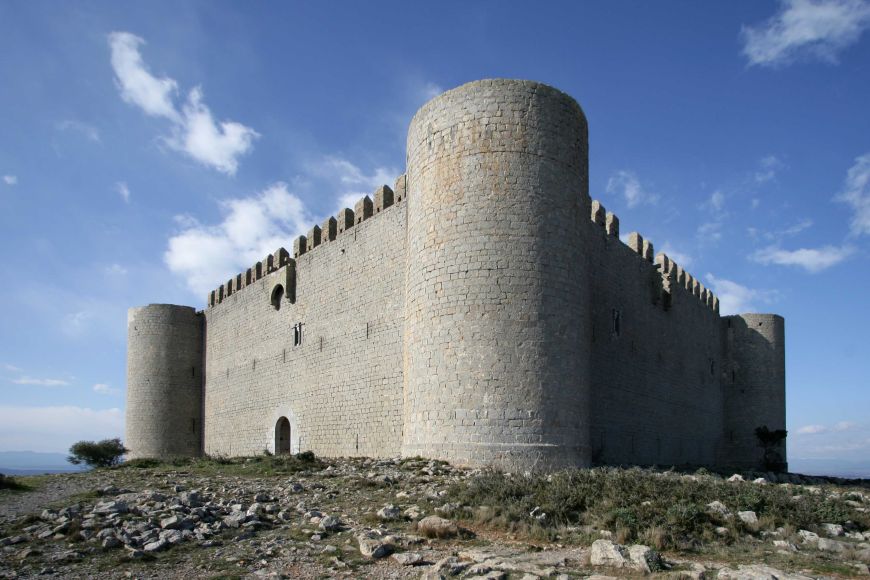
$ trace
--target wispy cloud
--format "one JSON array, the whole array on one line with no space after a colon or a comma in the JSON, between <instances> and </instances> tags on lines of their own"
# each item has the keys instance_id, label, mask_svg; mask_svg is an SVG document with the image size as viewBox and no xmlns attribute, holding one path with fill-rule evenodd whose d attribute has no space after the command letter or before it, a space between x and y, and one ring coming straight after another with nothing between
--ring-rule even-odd
<instances>
[{"instance_id":1,"label":"wispy cloud","mask_svg":"<svg viewBox=\"0 0 870 580\"><path fill-rule=\"evenodd\" d=\"M722 212L724 208L725 202L725 195L719 190L715 190L711 195L705 204L712 212L717 213Z\"/></svg>"},{"instance_id":2,"label":"wispy cloud","mask_svg":"<svg viewBox=\"0 0 870 580\"><path fill-rule=\"evenodd\" d=\"M81 336L86 332L93 317L93 312L86 310L81 310L66 314L61 321L61 329L67 336L75 338Z\"/></svg>"},{"instance_id":3,"label":"wispy cloud","mask_svg":"<svg viewBox=\"0 0 870 580\"><path fill-rule=\"evenodd\" d=\"M107 275L114 276L123 276L127 274L128 270L121 265L116 263L113 263L103 269Z\"/></svg>"},{"instance_id":4,"label":"wispy cloud","mask_svg":"<svg viewBox=\"0 0 870 580\"><path fill-rule=\"evenodd\" d=\"M131 192L126 182L116 182L116 190L121 198L125 203L129 203L131 195Z\"/></svg>"},{"instance_id":5,"label":"wispy cloud","mask_svg":"<svg viewBox=\"0 0 870 580\"><path fill-rule=\"evenodd\" d=\"M20 385L29 385L53 387L56 386L69 386L69 381L61 379L45 378L36 378L28 376L23 376L11 380L12 383Z\"/></svg>"},{"instance_id":6,"label":"wispy cloud","mask_svg":"<svg viewBox=\"0 0 870 580\"><path fill-rule=\"evenodd\" d=\"M628 208L633 208L643 204L652 205L656 204L659 200L659 195L651 192L641 184L638 178L634 172L626 170L619 170L609 178L606 187L607 193L618 195L624 198Z\"/></svg>"},{"instance_id":7,"label":"wispy cloud","mask_svg":"<svg viewBox=\"0 0 870 580\"><path fill-rule=\"evenodd\" d=\"M172 133L165 141L170 147L186 154L201 163L229 175L234 175L237 171L239 158L251 150L254 140L260 135L255 130L235 121L215 121L210 109L203 101L203 90L198 86L191 90L179 111L174 102L178 91L178 84L173 78L153 76L141 57L140 48L144 43L143 39L128 32L114 32L109 35L109 43L111 50L111 61L120 93L123 100L143 110L146 114L170 120L173 124Z\"/></svg>"},{"instance_id":8,"label":"wispy cloud","mask_svg":"<svg viewBox=\"0 0 870 580\"><path fill-rule=\"evenodd\" d=\"M3 177L2 178L6 185L13 186L17 184L18 180L17 176L8 174L7 175L3 175Z\"/></svg>"},{"instance_id":9,"label":"wispy cloud","mask_svg":"<svg viewBox=\"0 0 870 580\"><path fill-rule=\"evenodd\" d=\"M780 171L785 168L785 163L775 155L770 155L763 158L759 161L759 166L754 175L754 179L757 184L761 184L766 183L775 179Z\"/></svg>"},{"instance_id":10,"label":"wispy cloud","mask_svg":"<svg viewBox=\"0 0 870 580\"><path fill-rule=\"evenodd\" d=\"M352 208L357 201L381 185L392 185L399 173L399 169L388 167L376 167L372 172L366 172L355 164L343 158L332 156L327 156L308 167L310 173L326 179L331 182L337 191L337 210L347 207Z\"/></svg>"},{"instance_id":11,"label":"wispy cloud","mask_svg":"<svg viewBox=\"0 0 870 580\"><path fill-rule=\"evenodd\" d=\"M183 108L183 123L176 125L171 138L167 139L167 143L172 147L191 156L198 161L229 175L234 175L238 167L238 158L248 152L253 146L253 141L260 136L255 130L240 123L232 121L215 122L210 110L202 101L202 90L197 86L188 94L188 99Z\"/></svg>"},{"instance_id":12,"label":"wispy cloud","mask_svg":"<svg viewBox=\"0 0 870 580\"><path fill-rule=\"evenodd\" d=\"M870 234L870 152L857 158L854 164L848 171L843 190L835 199L851 206L853 214L850 227L852 235L859 235Z\"/></svg>"},{"instance_id":13,"label":"wispy cloud","mask_svg":"<svg viewBox=\"0 0 870 580\"><path fill-rule=\"evenodd\" d=\"M855 428L856 424L850 421L842 421L830 426L818 424L807 425L800 428L796 431L800 434L806 434L810 435L834 432L843 432L851 430Z\"/></svg>"},{"instance_id":14,"label":"wispy cloud","mask_svg":"<svg viewBox=\"0 0 870 580\"><path fill-rule=\"evenodd\" d=\"M112 387L107 384L102 383L98 383L93 386L93 391L98 394L103 395L114 395L119 394L120 390Z\"/></svg>"},{"instance_id":15,"label":"wispy cloud","mask_svg":"<svg viewBox=\"0 0 870 580\"><path fill-rule=\"evenodd\" d=\"M666 241L661 248L661 251L667 255L674 261L681 266L685 268L690 266L694 261L691 255L678 249L668 241Z\"/></svg>"},{"instance_id":16,"label":"wispy cloud","mask_svg":"<svg viewBox=\"0 0 870 580\"><path fill-rule=\"evenodd\" d=\"M81 440L98 440L120 436L123 432L123 412L120 408L98 409L74 406L26 406L0 405L0 451L24 450L44 452L64 452L75 442Z\"/></svg>"},{"instance_id":17,"label":"wispy cloud","mask_svg":"<svg viewBox=\"0 0 870 580\"><path fill-rule=\"evenodd\" d=\"M286 183L278 182L251 196L227 200L220 203L224 217L220 223L213 225L202 224L192 216L182 215L174 217L180 231L170 238L163 258L170 270L184 279L188 288L198 296L202 296L236 274L246 269L280 247L290 248L294 238L308 231L313 225L321 223L324 217L309 210L298 194L290 191ZM399 170L378 166L370 172L347 160L336 156L328 156L310 164L307 168L308 174L333 189L334 207L330 215L345 207L352 207L363 196L371 193L377 186L393 184Z\"/></svg>"},{"instance_id":18,"label":"wispy cloud","mask_svg":"<svg viewBox=\"0 0 870 580\"><path fill-rule=\"evenodd\" d=\"M96 143L101 142L101 137L98 129L92 125L76 120L65 120L57 124L57 129L63 131L73 131L79 133L89 140Z\"/></svg>"},{"instance_id":19,"label":"wispy cloud","mask_svg":"<svg viewBox=\"0 0 870 580\"><path fill-rule=\"evenodd\" d=\"M812 227L814 222L808 218L804 218L791 225L781 229L771 231L767 231L753 227L748 227L747 232L750 237L754 239L759 239L761 238L778 243L786 238L794 236Z\"/></svg>"},{"instance_id":20,"label":"wispy cloud","mask_svg":"<svg viewBox=\"0 0 870 580\"><path fill-rule=\"evenodd\" d=\"M780 11L764 23L756 26L744 26L740 35L744 43L743 52L751 65L775 67L790 63L799 58L812 58L836 64L838 53L857 41L870 24L870 4L864 0L782 0Z\"/></svg>"},{"instance_id":21,"label":"wispy cloud","mask_svg":"<svg viewBox=\"0 0 870 580\"><path fill-rule=\"evenodd\" d=\"M2 366L3 370L10 372L22 372L23 369L20 368L11 364L5 363Z\"/></svg>"},{"instance_id":22,"label":"wispy cloud","mask_svg":"<svg viewBox=\"0 0 870 580\"><path fill-rule=\"evenodd\" d=\"M697 237L702 241L707 241L718 242L722 237L722 223L719 221L713 221L711 222L705 222L698 226L697 231Z\"/></svg>"},{"instance_id":23,"label":"wispy cloud","mask_svg":"<svg viewBox=\"0 0 870 580\"><path fill-rule=\"evenodd\" d=\"M757 311L760 304L768 304L774 301L776 295L776 291L752 289L731 280L717 277L708 272L705 277L708 284L720 301L720 314L725 315L737 314Z\"/></svg>"},{"instance_id":24,"label":"wispy cloud","mask_svg":"<svg viewBox=\"0 0 870 580\"><path fill-rule=\"evenodd\" d=\"M288 191L286 183L278 182L252 197L228 200L221 203L221 208L225 215L223 221L216 225L203 225L189 216L179 216L177 221L183 229L171 238L163 258L170 270L184 278L189 289L202 296L228 278L248 267L280 247L289 247L293 238L303 233L316 222L299 197Z\"/></svg>"},{"instance_id":25,"label":"wispy cloud","mask_svg":"<svg viewBox=\"0 0 870 580\"><path fill-rule=\"evenodd\" d=\"M775 245L758 250L750 255L750 259L758 263L767 265L771 264L800 267L811 273L817 273L834 266L845 260L853 254L855 250L852 246L826 246L818 248L802 248L795 250L785 250Z\"/></svg>"}]
</instances>

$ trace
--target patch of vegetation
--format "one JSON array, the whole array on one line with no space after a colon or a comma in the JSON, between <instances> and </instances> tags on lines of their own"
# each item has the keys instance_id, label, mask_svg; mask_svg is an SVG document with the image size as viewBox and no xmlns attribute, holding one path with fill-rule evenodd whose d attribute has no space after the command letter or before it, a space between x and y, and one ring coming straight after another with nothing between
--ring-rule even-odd
<instances>
[{"instance_id":1,"label":"patch of vegetation","mask_svg":"<svg viewBox=\"0 0 870 580\"><path fill-rule=\"evenodd\" d=\"M849 520L863 529L870 529L870 514L858 512L843 501L826 495L801 494L800 490L789 486L726 482L717 476L699 475L691 476L641 469L596 468L588 470L572 470L546 475L523 476L486 471L466 482L450 486L448 494L452 501L468 506L459 516L485 525L540 536L543 531L553 535L568 529L594 528L615 531L620 542L642 541L661 549L693 550L703 544L733 542L734 538L782 527L815 530L820 523L844 523ZM758 526L749 526L735 517L726 518L708 509L707 504L720 501L734 514L739 511L755 511L760 521ZM729 528L729 534L722 536L715 530L720 527Z\"/></svg>"},{"instance_id":2,"label":"patch of vegetation","mask_svg":"<svg viewBox=\"0 0 870 580\"><path fill-rule=\"evenodd\" d=\"M18 491L27 489L27 487L10 476L7 476L1 473L0 474L0 490L14 490Z\"/></svg>"},{"instance_id":3,"label":"patch of vegetation","mask_svg":"<svg viewBox=\"0 0 870 580\"><path fill-rule=\"evenodd\" d=\"M80 441L72 445L70 449L70 456L66 459L74 465L85 464L91 467L110 467L120 463L124 454L128 452L118 437L113 439L105 439L98 442L88 441Z\"/></svg>"},{"instance_id":4,"label":"patch of vegetation","mask_svg":"<svg viewBox=\"0 0 870 580\"><path fill-rule=\"evenodd\" d=\"M194 457L173 457L162 459L143 458L130 460L118 465L116 469L153 469L157 471L172 471L183 468L196 475L222 474L227 475L245 475L253 477L286 475L306 471L323 469L327 465L309 451L293 455L288 454L274 455L262 455L250 457L232 457L216 456Z\"/></svg>"}]
</instances>

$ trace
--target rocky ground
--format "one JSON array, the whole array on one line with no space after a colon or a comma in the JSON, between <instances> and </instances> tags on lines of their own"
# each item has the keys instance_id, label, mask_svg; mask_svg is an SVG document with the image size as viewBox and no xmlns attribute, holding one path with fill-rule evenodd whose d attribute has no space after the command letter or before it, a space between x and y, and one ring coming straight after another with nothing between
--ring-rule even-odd
<instances>
[{"instance_id":1,"label":"rocky ground","mask_svg":"<svg viewBox=\"0 0 870 580\"><path fill-rule=\"evenodd\" d=\"M16 479L24 488L0 490L0 577L117 578L281 577L286 578L571 578L657 575L675 578L813 578L869 575L870 535L866 527L870 493L861 485L844 486L795 476L756 478L632 470L592 472L571 477L498 474L456 468L429 460L302 460L263 457L231 461L206 461L154 465L146 463L82 473ZM569 500L554 494L561 488L572 494L591 478L611 489L629 482L639 501L637 510L616 506L611 496L591 494ZM674 516L669 493L703 502L693 513ZM564 516L559 510L575 500L584 505L582 515ZM834 521L808 522L806 514L829 514ZM678 534L667 527L681 528L688 520L693 526ZM718 489L722 500L706 502ZM789 518L806 524L806 529L791 524ZM664 509L654 510L658 498ZM749 504L759 510L738 509Z\"/></svg>"}]
</instances>

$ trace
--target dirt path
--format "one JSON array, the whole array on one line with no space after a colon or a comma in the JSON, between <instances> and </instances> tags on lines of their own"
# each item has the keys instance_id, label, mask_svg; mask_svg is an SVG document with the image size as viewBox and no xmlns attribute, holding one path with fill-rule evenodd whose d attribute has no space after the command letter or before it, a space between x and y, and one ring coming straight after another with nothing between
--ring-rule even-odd
<instances>
[{"instance_id":1,"label":"dirt path","mask_svg":"<svg viewBox=\"0 0 870 580\"><path fill-rule=\"evenodd\" d=\"M12 491L6 490L0 491L0 525L18 517L30 513L39 513L49 505L64 501L71 496L94 489L94 478L85 473L74 473L60 477L43 478L39 477L33 480L38 483L33 491ZM24 476L17 476L16 480L26 484L31 478Z\"/></svg>"}]
</instances>

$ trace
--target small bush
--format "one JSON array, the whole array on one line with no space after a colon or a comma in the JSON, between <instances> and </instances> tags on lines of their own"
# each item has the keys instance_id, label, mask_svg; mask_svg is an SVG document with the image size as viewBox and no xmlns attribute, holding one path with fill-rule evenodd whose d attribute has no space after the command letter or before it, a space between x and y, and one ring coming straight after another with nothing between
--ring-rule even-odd
<instances>
[{"instance_id":1,"label":"small bush","mask_svg":"<svg viewBox=\"0 0 870 580\"><path fill-rule=\"evenodd\" d=\"M11 477L0 473L0 489L4 489L17 490L24 489L24 486Z\"/></svg>"},{"instance_id":2,"label":"small bush","mask_svg":"<svg viewBox=\"0 0 870 580\"><path fill-rule=\"evenodd\" d=\"M123 455L128 452L119 438L101 440L100 442L86 441L80 441L71 446L70 451L70 456L66 459L74 465L85 464L92 467L111 467L120 463Z\"/></svg>"},{"instance_id":3,"label":"small bush","mask_svg":"<svg viewBox=\"0 0 870 580\"><path fill-rule=\"evenodd\" d=\"M299 453L295 455L296 459L303 462L312 462L316 460L315 454L311 451L305 451Z\"/></svg>"},{"instance_id":4,"label":"small bush","mask_svg":"<svg viewBox=\"0 0 870 580\"><path fill-rule=\"evenodd\" d=\"M153 458L138 458L134 459L128 460L123 463L123 467L138 468L142 469L147 468L153 468L158 466L162 463L158 460Z\"/></svg>"}]
</instances>

